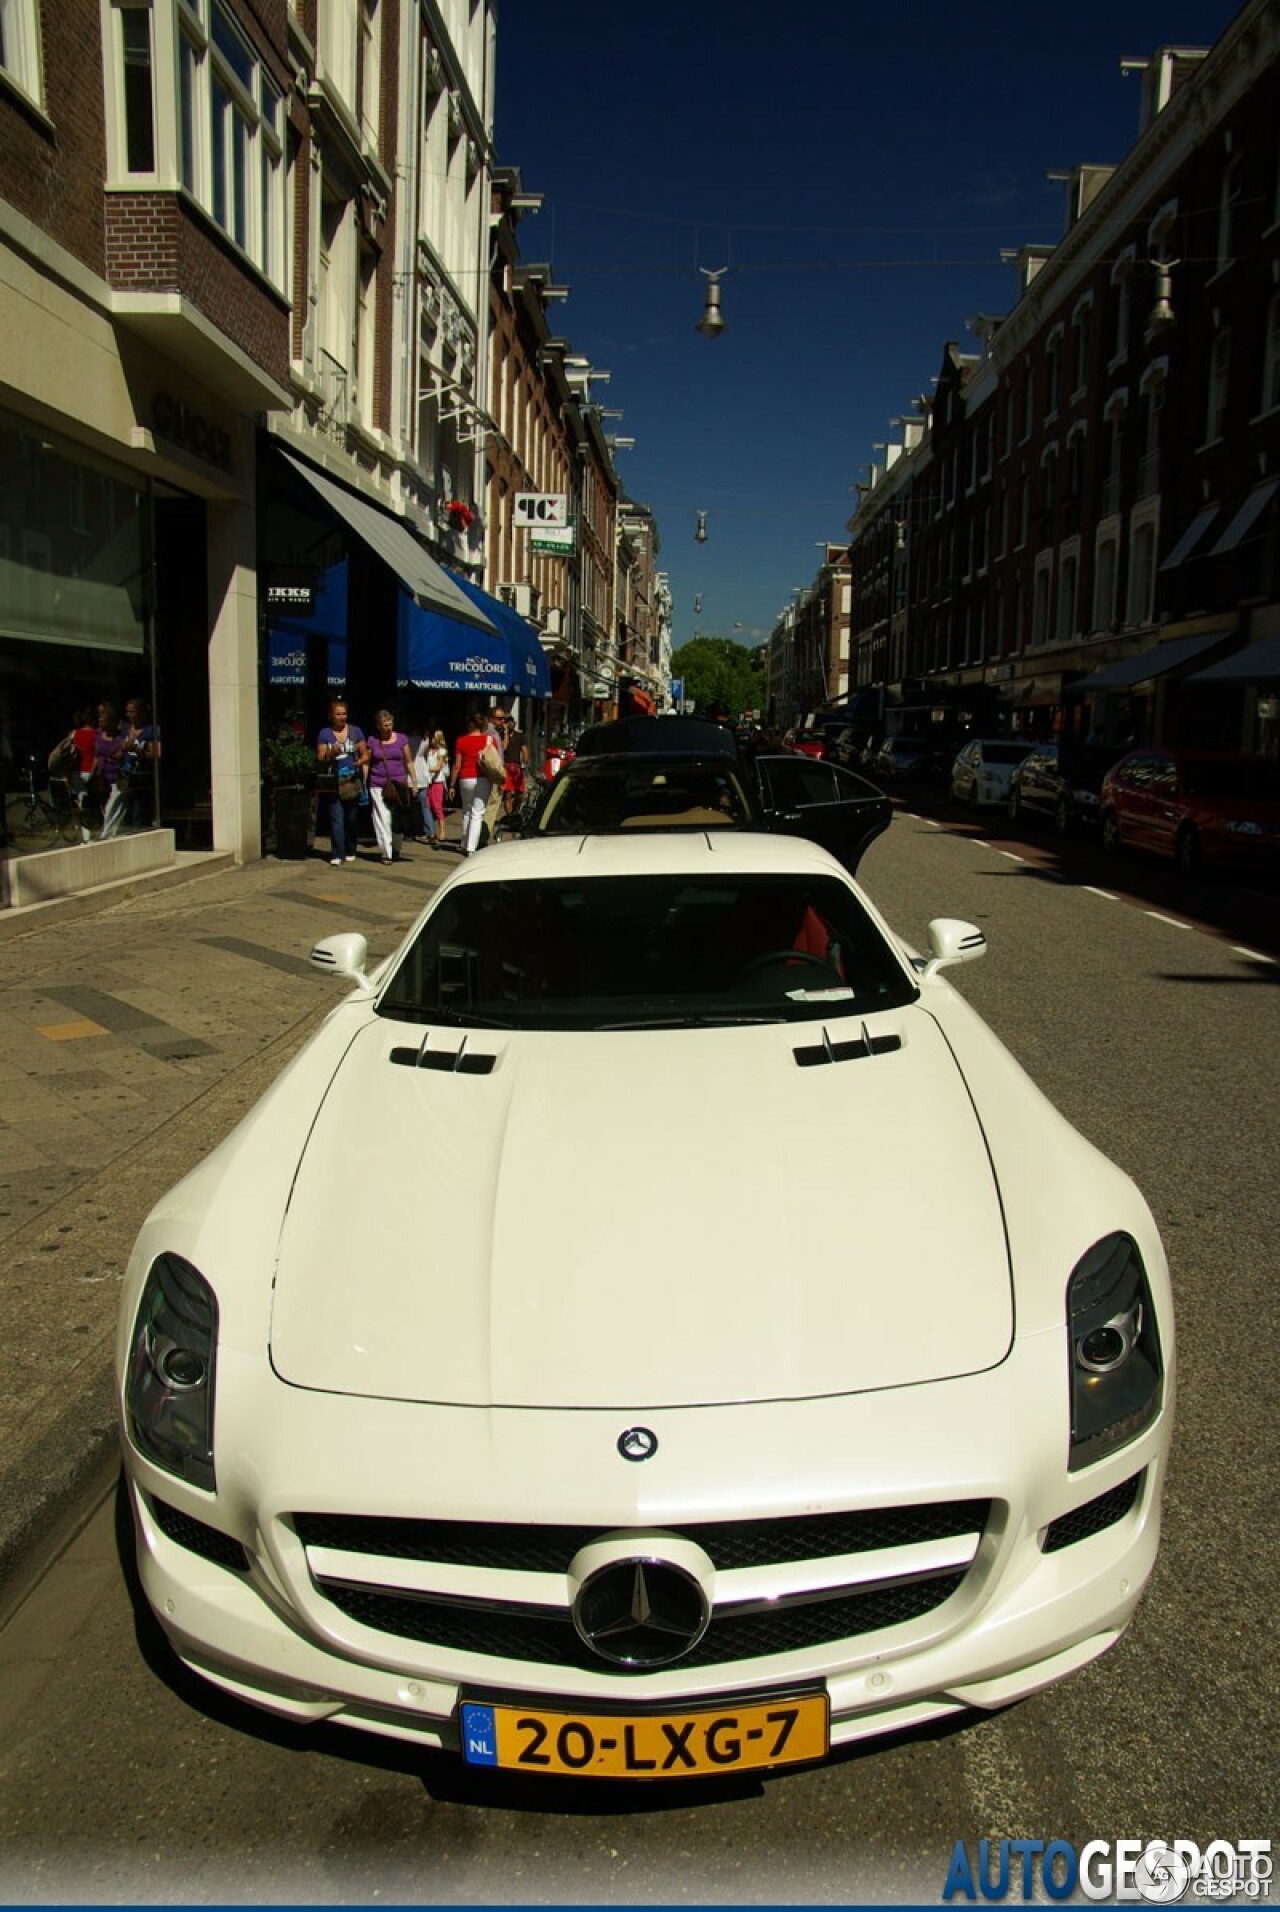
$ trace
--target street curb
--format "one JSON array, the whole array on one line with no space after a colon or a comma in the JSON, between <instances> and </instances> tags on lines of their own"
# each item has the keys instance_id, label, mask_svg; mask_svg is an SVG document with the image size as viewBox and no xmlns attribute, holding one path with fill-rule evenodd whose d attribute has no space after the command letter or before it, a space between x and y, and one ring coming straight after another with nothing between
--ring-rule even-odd
<instances>
[{"instance_id":1,"label":"street curb","mask_svg":"<svg viewBox=\"0 0 1280 1912\"><path fill-rule=\"evenodd\" d=\"M96 1292L90 1331L76 1359L65 1364L65 1403L43 1418L40 1408L48 1393L32 1404L31 1420L45 1422L26 1442L14 1441L0 1458L0 1626L6 1622L95 1509L120 1464L114 1358L119 1289L115 1283ZM261 1049L232 1076L222 1076L148 1135L103 1165L77 1189L74 1199L82 1214L107 1187L130 1244L145 1215L174 1183L225 1138L332 1008L333 1000L323 997ZM43 1259L43 1243L56 1238L74 1255L77 1233L57 1229L54 1216L73 1213L73 1199L67 1198L35 1215L5 1241L10 1270L22 1281L24 1263ZM60 1307L56 1286L45 1299L40 1348L65 1346L65 1302ZM96 1225L86 1220L79 1225L91 1238ZM85 1259L93 1260L92 1238L84 1248ZM20 1364L24 1349L10 1351Z\"/></svg>"},{"instance_id":2,"label":"street curb","mask_svg":"<svg viewBox=\"0 0 1280 1912\"><path fill-rule=\"evenodd\" d=\"M162 869L123 878L82 891L19 907L0 910L0 941L5 941L46 926L55 921L74 920L97 913L137 895L168 888L238 867L234 856L231 852L185 853L199 858L199 862L181 863Z\"/></svg>"},{"instance_id":3,"label":"street curb","mask_svg":"<svg viewBox=\"0 0 1280 1912\"><path fill-rule=\"evenodd\" d=\"M83 1389L5 1479L6 1516L0 1536L0 1630L6 1625L63 1551L71 1544L106 1495L121 1466L110 1337L83 1366L90 1368Z\"/></svg>"}]
</instances>

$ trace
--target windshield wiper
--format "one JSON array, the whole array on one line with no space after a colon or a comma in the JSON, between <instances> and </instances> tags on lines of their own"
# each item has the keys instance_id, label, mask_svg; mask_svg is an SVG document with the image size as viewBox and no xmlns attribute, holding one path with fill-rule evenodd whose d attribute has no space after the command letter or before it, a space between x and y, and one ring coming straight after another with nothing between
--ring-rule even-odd
<instances>
[{"instance_id":1,"label":"windshield wiper","mask_svg":"<svg viewBox=\"0 0 1280 1912\"><path fill-rule=\"evenodd\" d=\"M602 1023L594 1026L600 1031L619 1031L658 1028L681 1028L733 1026L777 1025L789 1019L778 1015L704 1012Z\"/></svg>"}]
</instances>

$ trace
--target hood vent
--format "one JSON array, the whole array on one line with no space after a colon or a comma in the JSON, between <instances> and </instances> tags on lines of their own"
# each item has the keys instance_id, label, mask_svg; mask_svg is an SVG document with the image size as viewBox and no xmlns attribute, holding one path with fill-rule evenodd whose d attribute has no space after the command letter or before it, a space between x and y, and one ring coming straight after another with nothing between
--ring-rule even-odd
<instances>
[{"instance_id":1,"label":"hood vent","mask_svg":"<svg viewBox=\"0 0 1280 1912\"><path fill-rule=\"evenodd\" d=\"M873 1036L863 1022L858 1040L833 1043L825 1025L822 1032L822 1042L817 1045L798 1047L794 1050L795 1059L799 1067L811 1067L848 1061L895 1051L902 1048L902 1038L896 1034Z\"/></svg>"},{"instance_id":2,"label":"hood vent","mask_svg":"<svg viewBox=\"0 0 1280 1912\"><path fill-rule=\"evenodd\" d=\"M389 1060L396 1065L455 1073L486 1075L492 1072L497 1058L492 1054L468 1051L465 1035L457 1050L437 1049L429 1050L430 1030L418 1047L400 1046L392 1047Z\"/></svg>"}]
</instances>

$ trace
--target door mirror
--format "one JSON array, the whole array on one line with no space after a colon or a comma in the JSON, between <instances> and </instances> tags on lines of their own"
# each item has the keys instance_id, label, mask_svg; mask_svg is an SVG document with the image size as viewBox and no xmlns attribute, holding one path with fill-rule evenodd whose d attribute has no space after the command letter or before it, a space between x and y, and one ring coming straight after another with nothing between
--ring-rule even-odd
<instances>
[{"instance_id":1,"label":"door mirror","mask_svg":"<svg viewBox=\"0 0 1280 1912\"><path fill-rule=\"evenodd\" d=\"M928 939L933 958L924 967L923 978L926 982L943 967L975 960L985 954L987 945L984 933L977 926L959 919L940 918L932 920L928 927Z\"/></svg>"},{"instance_id":2,"label":"door mirror","mask_svg":"<svg viewBox=\"0 0 1280 1912\"><path fill-rule=\"evenodd\" d=\"M372 987L371 981L365 970L367 958L367 942L364 936L355 932L345 932L326 937L315 945L310 954L310 961L318 968L347 977L366 988Z\"/></svg>"}]
</instances>

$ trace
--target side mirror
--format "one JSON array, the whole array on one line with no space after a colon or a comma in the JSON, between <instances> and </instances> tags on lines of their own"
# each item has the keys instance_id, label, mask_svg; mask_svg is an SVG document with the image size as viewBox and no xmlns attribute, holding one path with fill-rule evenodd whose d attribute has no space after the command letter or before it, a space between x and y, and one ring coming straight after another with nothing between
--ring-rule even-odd
<instances>
[{"instance_id":1,"label":"side mirror","mask_svg":"<svg viewBox=\"0 0 1280 1912\"><path fill-rule=\"evenodd\" d=\"M928 937L932 958L925 966L922 979L927 981L942 968L954 964L973 961L985 954L987 945L984 933L977 926L959 919L940 918L932 920L928 927Z\"/></svg>"},{"instance_id":2,"label":"side mirror","mask_svg":"<svg viewBox=\"0 0 1280 1912\"><path fill-rule=\"evenodd\" d=\"M315 945L310 954L310 961L319 968L351 979L366 988L373 986L365 970L367 958L367 939L357 932L345 932L326 937Z\"/></svg>"}]
</instances>

